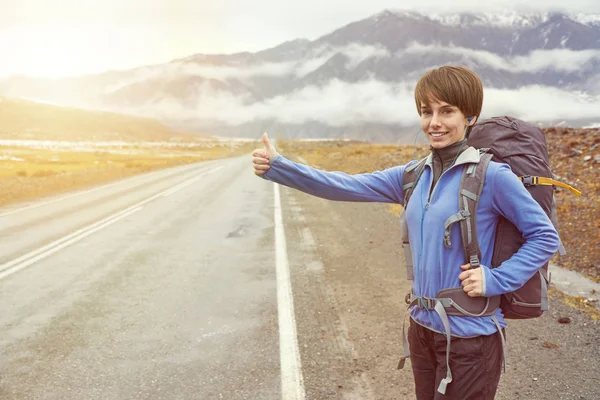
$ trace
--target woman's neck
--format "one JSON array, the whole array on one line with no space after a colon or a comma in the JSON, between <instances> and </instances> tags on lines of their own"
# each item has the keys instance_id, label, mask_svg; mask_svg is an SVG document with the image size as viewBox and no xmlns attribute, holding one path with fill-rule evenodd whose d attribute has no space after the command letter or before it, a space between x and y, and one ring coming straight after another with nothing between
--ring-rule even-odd
<instances>
[{"instance_id":1,"label":"woman's neck","mask_svg":"<svg viewBox=\"0 0 600 400\"><path fill-rule=\"evenodd\" d=\"M432 187L434 187L442 173L451 167L458 157L458 155L464 151L468 146L465 141L460 141L440 149L431 148L433 164L433 183Z\"/></svg>"},{"instance_id":2,"label":"woman's neck","mask_svg":"<svg viewBox=\"0 0 600 400\"><path fill-rule=\"evenodd\" d=\"M432 148L433 157L434 159L438 158L441 162L443 166L443 172L450 167L451 164L455 161L458 156L459 152L465 151L463 150L467 148L467 144L462 141L459 141L443 148L438 149Z\"/></svg>"}]
</instances>

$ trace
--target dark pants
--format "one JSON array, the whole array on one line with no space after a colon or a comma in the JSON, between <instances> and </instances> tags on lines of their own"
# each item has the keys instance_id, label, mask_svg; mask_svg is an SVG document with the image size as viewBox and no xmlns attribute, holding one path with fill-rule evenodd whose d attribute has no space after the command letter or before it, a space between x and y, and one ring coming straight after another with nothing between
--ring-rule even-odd
<instances>
[{"instance_id":1,"label":"dark pants","mask_svg":"<svg viewBox=\"0 0 600 400\"><path fill-rule=\"evenodd\" d=\"M460 400L493 400L499 383L503 359L501 338L498 333L488 336L480 336L466 339L451 338L450 367L452 375L452 382L447 386L446 395L438 394L437 389L441 380L446 377L446 348L447 342L445 336L422 327L411 319L408 334L408 339L410 347L410 356L416 389L417 400L445 399Z\"/></svg>"}]
</instances>

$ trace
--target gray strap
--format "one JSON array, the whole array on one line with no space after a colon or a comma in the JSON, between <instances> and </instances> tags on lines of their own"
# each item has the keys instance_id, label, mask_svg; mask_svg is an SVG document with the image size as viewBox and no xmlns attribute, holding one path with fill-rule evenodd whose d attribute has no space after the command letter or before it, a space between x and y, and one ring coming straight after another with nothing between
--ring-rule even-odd
<instances>
[{"instance_id":1,"label":"gray strap","mask_svg":"<svg viewBox=\"0 0 600 400\"><path fill-rule=\"evenodd\" d=\"M466 173L470 175L474 175L476 166L476 164L471 164L467 169Z\"/></svg>"},{"instance_id":2,"label":"gray strap","mask_svg":"<svg viewBox=\"0 0 600 400\"><path fill-rule=\"evenodd\" d=\"M502 350L503 354L503 370L504 374L506 372L507 352L507 343L504 336L502 332L502 329L495 315L492 315L491 317L496 326L501 337Z\"/></svg>"},{"instance_id":3,"label":"gray strap","mask_svg":"<svg viewBox=\"0 0 600 400\"><path fill-rule=\"evenodd\" d=\"M441 302L437 301L434 308L441 320L444 327L447 341L446 352L446 363L447 373L446 377L442 379L437 390L439 393L444 394L446 393L447 385L452 382L452 376L449 362L451 346L451 336L450 323L447 315L443 306Z\"/></svg>"},{"instance_id":4,"label":"gray strap","mask_svg":"<svg viewBox=\"0 0 600 400\"><path fill-rule=\"evenodd\" d=\"M537 272L540 274L541 286L541 310L546 312L549 308L548 299L548 290L546 280L543 273L542 274L542 270L541 270Z\"/></svg>"},{"instance_id":5,"label":"gray strap","mask_svg":"<svg viewBox=\"0 0 600 400\"><path fill-rule=\"evenodd\" d=\"M462 195L467 197L474 201L477 201L478 196L471 192L465 189L462 189L461 192Z\"/></svg>"},{"instance_id":6,"label":"gray strap","mask_svg":"<svg viewBox=\"0 0 600 400\"><path fill-rule=\"evenodd\" d=\"M471 220L470 218L466 220L467 228L467 243L464 245L470 244L472 240L472 235ZM464 208L464 210L469 210L467 197L465 195L463 198Z\"/></svg>"},{"instance_id":7,"label":"gray strap","mask_svg":"<svg viewBox=\"0 0 600 400\"><path fill-rule=\"evenodd\" d=\"M423 296L419 297L412 292L411 291L409 298L410 307L413 305L419 305L423 306L423 302L425 306L432 303L431 307L426 307L432 311L436 302L441 303L444 308L448 308L453 306L455 304L451 298L431 298Z\"/></svg>"},{"instance_id":8,"label":"gray strap","mask_svg":"<svg viewBox=\"0 0 600 400\"><path fill-rule=\"evenodd\" d=\"M479 201L484 184L486 172L489 164L492 158L492 154L486 154L485 151L479 151L480 159L478 163L473 163L475 166L471 174L466 173L470 170L470 165L464 168L460 187L461 189L458 194L459 208L471 211L471 217L467 220L460 222L461 238L464 250L466 260L469 260L472 255L476 255L481 259L481 252L477 235L477 217L476 213Z\"/></svg>"},{"instance_id":9,"label":"gray strap","mask_svg":"<svg viewBox=\"0 0 600 400\"><path fill-rule=\"evenodd\" d=\"M412 251L410 245L408 228L406 220L406 210L403 210L401 216L400 221L402 238L402 242L404 251L405 263L407 271L407 280L414 280L414 271L412 255Z\"/></svg>"},{"instance_id":10,"label":"gray strap","mask_svg":"<svg viewBox=\"0 0 600 400\"><path fill-rule=\"evenodd\" d=\"M557 232L558 230L558 220L556 204L554 194L552 199L551 214L551 221L555 228ZM559 247L558 251L560 256L564 256L568 253L567 252L559 235Z\"/></svg>"},{"instance_id":11,"label":"gray strap","mask_svg":"<svg viewBox=\"0 0 600 400\"><path fill-rule=\"evenodd\" d=\"M412 195L412 192L425 168L427 159L427 157L420 160L405 168L402 180L402 185L404 192L404 207L406 208L409 200Z\"/></svg>"},{"instance_id":12,"label":"gray strap","mask_svg":"<svg viewBox=\"0 0 600 400\"><path fill-rule=\"evenodd\" d=\"M559 247L558 251L560 256L565 256L567 253L565 248L562 242L562 239L561 241L559 236Z\"/></svg>"},{"instance_id":13,"label":"gray strap","mask_svg":"<svg viewBox=\"0 0 600 400\"><path fill-rule=\"evenodd\" d=\"M407 275L407 279L410 280L414 280L414 269L412 257L412 251L410 247L410 244L403 244L405 259Z\"/></svg>"},{"instance_id":14,"label":"gray strap","mask_svg":"<svg viewBox=\"0 0 600 400\"><path fill-rule=\"evenodd\" d=\"M402 328L403 346L403 353L404 353L403 357L401 357L397 366L397 369L403 369L405 365L406 359L410 358L410 349L409 344L406 333L405 332L406 318L409 313L409 311L411 306L410 303L406 310L403 320Z\"/></svg>"},{"instance_id":15,"label":"gray strap","mask_svg":"<svg viewBox=\"0 0 600 400\"><path fill-rule=\"evenodd\" d=\"M414 185L415 187L416 182L412 182L408 183L404 185L403 186L403 190L406 190L412 188Z\"/></svg>"},{"instance_id":16,"label":"gray strap","mask_svg":"<svg viewBox=\"0 0 600 400\"><path fill-rule=\"evenodd\" d=\"M486 297L486 304L482 312L478 314L471 313L466 310L458 305L457 303L452 301L452 306L457 310L463 314L472 317L480 317L484 315L487 313L489 306L490 300L489 296L487 299Z\"/></svg>"},{"instance_id":17,"label":"gray strap","mask_svg":"<svg viewBox=\"0 0 600 400\"><path fill-rule=\"evenodd\" d=\"M405 173L413 170L421 163L421 159L420 161L417 161L406 167L404 171Z\"/></svg>"},{"instance_id":18,"label":"gray strap","mask_svg":"<svg viewBox=\"0 0 600 400\"><path fill-rule=\"evenodd\" d=\"M445 229L444 238L444 244L447 248L451 248L451 242L450 237L451 233L450 229L452 224L462 221L466 219L471 215L469 209L465 210L461 210L457 213L449 217L446 221L444 225Z\"/></svg>"}]
</instances>

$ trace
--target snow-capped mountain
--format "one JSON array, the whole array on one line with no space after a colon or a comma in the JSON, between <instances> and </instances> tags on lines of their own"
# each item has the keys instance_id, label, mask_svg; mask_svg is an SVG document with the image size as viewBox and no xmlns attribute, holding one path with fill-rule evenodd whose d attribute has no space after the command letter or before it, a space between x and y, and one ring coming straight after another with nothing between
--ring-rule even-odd
<instances>
[{"instance_id":1,"label":"snow-capped mountain","mask_svg":"<svg viewBox=\"0 0 600 400\"><path fill-rule=\"evenodd\" d=\"M469 66L481 77L485 88L483 117L508 114L545 124L560 122L576 126L600 122L600 15L553 13L461 13L436 15L397 10L385 10L368 18L351 23L313 41L299 38L256 53L216 54L196 54L164 64L54 81L16 77L0 82L0 93L9 96L22 96L78 106L98 108L157 117L178 128L229 136L256 136L264 130L283 132L289 137L345 137L392 141L403 140L403 134L414 133L419 127L413 96L414 84L426 70L448 64Z\"/></svg>"}]
</instances>

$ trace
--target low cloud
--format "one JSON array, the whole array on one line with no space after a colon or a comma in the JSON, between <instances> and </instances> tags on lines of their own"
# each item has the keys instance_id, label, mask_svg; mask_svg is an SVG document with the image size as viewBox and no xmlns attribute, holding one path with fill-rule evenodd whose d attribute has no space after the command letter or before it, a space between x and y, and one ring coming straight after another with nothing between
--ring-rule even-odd
<instances>
[{"instance_id":1,"label":"low cloud","mask_svg":"<svg viewBox=\"0 0 600 400\"><path fill-rule=\"evenodd\" d=\"M419 117L416 110L413 94L414 82L391 84L372 79L358 83L348 83L335 79L323 86L310 86L288 94L274 97L260 102L250 102L248 97L214 92L207 88L201 91L196 107L184 108L173 100L165 99L148 106L143 110L144 114L160 118L192 120L217 120L223 123L234 125L260 120L273 120L283 123L298 124L315 121L331 126L341 126L364 123L382 123L409 126L418 125ZM493 89L486 89L482 118L500 115L509 115L535 122L550 121L560 119L566 120L600 118L600 97L570 92L546 86L533 85L523 87L517 90Z\"/></svg>"},{"instance_id":2,"label":"low cloud","mask_svg":"<svg viewBox=\"0 0 600 400\"><path fill-rule=\"evenodd\" d=\"M484 113L489 116L498 115L512 115L528 121L544 121L584 119L596 118L600 120L600 96L593 96L580 93L565 91L557 88L533 85L514 90L489 89L485 92Z\"/></svg>"},{"instance_id":3,"label":"low cloud","mask_svg":"<svg viewBox=\"0 0 600 400\"><path fill-rule=\"evenodd\" d=\"M111 86L110 90L114 90L133 83L158 76L180 75L197 76L209 79L225 80L231 78L243 80L249 78L258 76L269 77L277 77L286 76L303 77L316 70L323 65L332 57L337 54L341 54L347 57L346 68L352 69L365 60L376 57L391 57L389 51L380 45L375 46L353 43L346 46L337 47L325 46L313 49L309 55L303 59L299 60L283 62L272 62L255 64L233 65L221 65L205 64L188 60L175 62L168 64L137 69L134 76L115 85Z\"/></svg>"},{"instance_id":4,"label":"low cloud","mask_svg":"<svg viewBox=\"0 0 600 400\"><path fill-rule=\"evenodd\" d=\"M394 55L399 58L405 55L434 54L452 54L478 63L482 63L497 70L502 70L514 72L525 72L534 73L546 70L552 70L570 73L580 71L587 63L596 62L600 62L600 50L584 50L578 51L567 49L536 50L526 55L511 57L502 57L488 51L482 50L476 50L459 46L423 45L418 43L414 43L405 49L399 51Z\"/></svg>"},{"instance_id":5,"label":"low cloud","mask_svg":"<svg viewBox=\"0 0 600 400\"><path fill-rule=\"evenodd\" d=\"M234 79L244 80L254 77L282 77L301 78L320 68L334 55L341 54L347 57L346 69L353 69L363 61L373 58L402 58L436 54L445 54L454 56L454 60L447 60L443 63L466 63L470 61L479 65L483 64L495 69L504 71L536 73L546 70L552 70L569 73L579 72L588 63L600 63L600 50L587 50L577 51L566 49L536 50L525 56L502 57L486 50L475 50L458 46L424 45L416 42L392 55L385 47L354 43L341 47L325 46L313 49L310 54L302 60L241 65L217 65L197 63L187 60L161 65L142 67L129 72L127 77L105 89L105 93L110 93L131 84L149 79L170 77L193 76L219 80Z\"/></svg>"},{"instance_id":6,"label":"low cloud","mask_svg":"<svg viewBox=\"0 0 600 400\"><path fill-rule=\"evenodd\" d=\"M191 119L204 120L213 119L233 125L237 125L256 120L275 120L285 123L303 123L309 121L317 121L332 126L341 126L368 121L376 121L382 123L398 123L417 114L412 95L412 88L404 84L392 85L388 83L372 80L351 84L335 79L324 86L309 86L288 94L274 97L261 102L248 103L248 96L234 96L228 93L215 92L208 88L200 88L197 105L192 109L183 107L173 100L165 99L143 108L144 114L173 119Z\"/></svg>"},{"instance_id":7,"label":"low cloud","mask_svg":"<svg viewBox=\"0 0 600 400\"><path fill-rule=\"evenodd\" d=\"M552 50L535 50L528 55L515 57L512 61L518 70L529 72L537 72L552 69L557 71L572 72L580 71L585 64L595 61L600 63L600 50L587 50L575 51L567 49L554 49Z\"/></svg>"}]
</instances>

